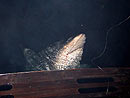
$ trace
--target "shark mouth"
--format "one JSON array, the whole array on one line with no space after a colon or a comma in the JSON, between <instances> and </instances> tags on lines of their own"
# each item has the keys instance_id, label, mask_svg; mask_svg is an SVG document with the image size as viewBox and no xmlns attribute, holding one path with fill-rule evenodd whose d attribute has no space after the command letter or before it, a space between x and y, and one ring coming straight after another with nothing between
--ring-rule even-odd
<instances>
[{"instance_id":1,"label":"shark mouth","mask_svg":"<svg viewBox=\"0 0 130 98\"><path fill-rule=\"evenodd\" d=\"M40 51L42 52L36 53L30 49L25 48L24 51L24 55L28 63L26 67L28 71L29 70L62 70L75 68L80 65L81 57L82 59L83 49L85 42L86 39L85 34L79 34L79 35L75 37L70 41L68 42L64 45L59 45L57 44L53 46L47 48L47 49Z\"/></svg>"}]
</instances>

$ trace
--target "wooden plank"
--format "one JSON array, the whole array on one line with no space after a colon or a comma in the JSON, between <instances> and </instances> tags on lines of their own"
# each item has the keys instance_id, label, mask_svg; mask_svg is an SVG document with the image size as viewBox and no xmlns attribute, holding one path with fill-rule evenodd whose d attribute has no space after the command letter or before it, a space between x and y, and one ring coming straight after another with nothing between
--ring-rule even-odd
<instances>
[{"instance_id":1,"label":"wooden plank","mask_svg":"<svg viewBox=\"0 0 130 98\"><path fill-rule=\"evenodd\" d=\"M24 72L18 73L4 74L0 75L0 81L3 81L0 83L4 82L2 83L7 83L9 81L10 83L14 83L15 81L15 83L23 81L21 82L31 82L33 80L49 80L49 81L66 79L66 78L68 79L72 79L82 77L80 76L84 77L89 76L87 77L91 76L89 77L96 75L94 76L99 75L105 75L103 76L110 75L117 75L119 70L116 68L108 68L104 69L106 68L102 69L105 71L103 72L102 70L95 68L91 69L93 68L88 69L89 68L84 69L74 70L56 71L44 71Z\"/></svg>"},{"instance_id":2,"label":"wooden plank","mask_svg":"<svg viewBox=\"0 0 130 98\"><path fill-rule=\"evenodd\" d=\"M12 85L12 89L7 91L0 91L0 96L7 95L14 95L15 97L16 98L42 98L47 97L47 98L51 97L56 97L58 98L59 96L65 98L64 96L72 96L71 98L78 96L82 96L81 98L85 98L89 97L89 95L94 95L91 97L98 97L98 95L105 96L103 93L104 92L99 92L93 94L89 93L83 97L84 95L80 94L80 93L78 90L81 88L86 88L84 89L91 88L103 87L107 87L109 88L111 86L117 88L118 90L111 93L108 95L111 95L117 92L122 92L125 87L129 85L130 85L129 80L130 68L119 68L121 69L113 68L104 68L103 71L99 69L95 68L87 68L83 69L68 70L60 71L43 71L25 72L14 73L4 74L0 74L0 85L8 84ZM103 78L107 79L111 79L113 81L99 81L91 82L87 83L87 82L82 83L78 83L77 79L78 80L83 79L89 79L90 77L90 80L97 79L103 79ZM104 93L105 93L107 89L103 91L105 92ZM79 98L81 97L77 97L78 98Z\"/></svg>"}]
</instances>

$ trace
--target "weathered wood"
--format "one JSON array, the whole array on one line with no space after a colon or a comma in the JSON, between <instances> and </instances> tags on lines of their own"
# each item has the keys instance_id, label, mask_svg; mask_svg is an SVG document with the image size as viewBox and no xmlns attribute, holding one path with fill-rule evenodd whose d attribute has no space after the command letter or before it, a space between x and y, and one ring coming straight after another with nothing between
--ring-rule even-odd
<instances>
[{"instance_id":1,"label":"weathered wood","mask_svg":"<svg viewBox=\"0 0 130 98\"><path fill-rule=\"evenodd\" d=\"M24 72L14 73L0 74L0 98L2 98L2 96L9 95L13 95L14 97L15 98L54 98L86 98L95 97L112 96L120 96L125 95L130 96L127 92L127 88L129 89L128 91L130 91L129 87L130 85L129 78L130 80L130 68L104 68L101 70L97 68L86 68L82 69L78 69L59 71L40 71ZM8 85L12 85L12 89L8 90L4 90L5 88L6 87L2 85L6 85L8 89Z\"/></svg>"}]
</instances>

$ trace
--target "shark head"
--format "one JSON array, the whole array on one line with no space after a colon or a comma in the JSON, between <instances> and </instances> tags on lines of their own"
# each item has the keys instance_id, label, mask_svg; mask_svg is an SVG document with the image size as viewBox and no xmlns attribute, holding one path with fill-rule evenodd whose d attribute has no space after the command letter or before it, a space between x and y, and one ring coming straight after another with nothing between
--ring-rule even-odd
<instances>
[{"instance_id":1,"label":"shark head","mask_svg":"<svg viewBox=\"0 0 130 98\"><path fill-rule=\"evenodd\" d=\"M56 59L54 65L55 69L60 70L68 69L70 68L74 68L78 65L80 64L81 56L82 58L83 49L85 42L85 38L86 40L85 34L79 34L79 35L75 37L70 41L63 46L64 47L60 49L56 56Z\"/></svg>"}]
</instances>

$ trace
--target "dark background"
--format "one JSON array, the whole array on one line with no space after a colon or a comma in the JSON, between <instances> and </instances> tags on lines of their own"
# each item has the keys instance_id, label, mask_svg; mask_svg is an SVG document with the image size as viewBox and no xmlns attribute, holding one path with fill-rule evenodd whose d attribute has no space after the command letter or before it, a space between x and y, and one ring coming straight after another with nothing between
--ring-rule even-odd
<instances>
[{"instance_id":1,"label":"dark background","mask_svg":"<svg viewBox=\"0 0 130 98\"><path fill-rule=\"evenodd\" d=\"M83 64L88 64L93 66L108 67L112 66L115 67L125 67L130 65L130 55L129 50L130 50L129 46L130 42L130 19L125 19L130 16L130 5L129 0L0 0L0 73L24 71L24 67L26 63L25 58L23 54L23 48L29 48L37 52L41 51L43 49L48 46L48 45L61 40L67 40L70 36L75 36L81 33L85 33L87 37L87 41L85 45L84 51L83 58L81 62ZM105 44L106 35L109 30L107 38L108 40L107 47L103 55L92 62L90 61L97 56L103 51ZM125 20L125 21L119 25L116 25Z\"/></svg>"}]
</instances>

